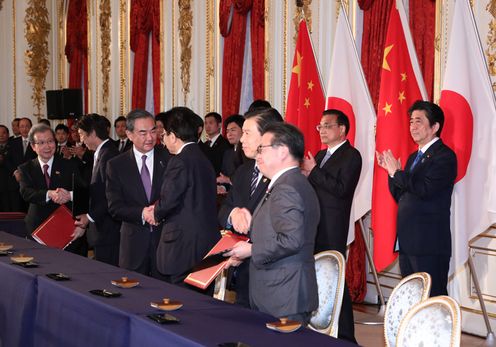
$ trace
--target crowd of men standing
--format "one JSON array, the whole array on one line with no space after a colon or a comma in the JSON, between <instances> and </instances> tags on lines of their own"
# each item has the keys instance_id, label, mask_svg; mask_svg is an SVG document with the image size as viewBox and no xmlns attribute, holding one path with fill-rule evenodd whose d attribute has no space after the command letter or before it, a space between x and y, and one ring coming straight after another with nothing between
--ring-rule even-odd
<instances>
[{"instance_id":1,"label":"crowd of men standing","mask_svg":"<svg viewBox=\"0 0 496 347\"><path fill-rule=\"evenodd\" d=\"M349 118L340 110L326 110L316 128L325 147L314 156L304 153L304 136L297 128L284 122L279 112L266 101L256 100L244 115L232 115L223 122L227 139L221 134L222 116L213 112L202 118L186 107L176 107L155 116L143 110L134 110L114 122L117 140L109 138L111 124L105 117L95 114L85 115L70 128L60 123L53 131L49 124L32 125L28 117L12 121L13 136L9 137L9 128L0 124L0 169L1 211L28 211L25 219L28 236L56 209L64 203L75 215L74 240L66 250L87 256L88 246L94 251L95 259L182 286L187 275L221 237L220 230L225 229L248 235L249 241L238 242L228 253L231 278L229 285L236 291L236 302L240 305L307 323L318 306L318 299L314 254L327 250L337 250L345 256L350 214L354 193L360 177L362 161L360 154L346 139L350 126ZM431 198L422 182L434 179L427 173L427 179L414 176L413 167L419 165L419 172L429 171L431 165L445 177L441 198L433 196L443 222L449 214L449 201L456 172L456 157L438 139L444 119L433 103L414 104L410 114L412 136L421 149L427 143L430 148L426 157L418 164L411 158L404 170L390 152L377 153L378 164L389 172L391 192L400 205L399 228L411 228L412 224L404 223L404 217ZM434 273L437 288L443 289L449 261L449 225L440 229L431 228L429 237L440 246L442 254L416 254L409 251L419 238L398 228L401 272L426 271ZM339 337L355 342L351 301L346 288L339 323ZM440 259L436 268L432 268L432 259ZM446 160L438 163L437 152ZM407 206L403 200L405 196L412 202ZM437 212L426 209L431 217ZM417 203L413 197L423 194ZM204 130L206 141L200 140Z\"/></svg>"}]
</instances>

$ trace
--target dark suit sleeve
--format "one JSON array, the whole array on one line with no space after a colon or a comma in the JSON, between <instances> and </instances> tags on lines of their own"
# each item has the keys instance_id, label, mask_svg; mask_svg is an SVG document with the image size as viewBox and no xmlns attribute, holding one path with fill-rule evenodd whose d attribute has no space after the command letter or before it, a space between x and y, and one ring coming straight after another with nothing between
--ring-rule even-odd
<instances>
[{"instance_id":1,"label":"dark suit sleeve","mask_svg":"<svg viewBox=\"0 0 496 347\"><path fill-rule=\"evenodd\" d=\"M417 196L422 199L428 199L446 189L448 186L453 184L457 174L457 166L456 157L452 151L443 151L431 159L426 168L420 168L422 172L414 172L416 179L411 179L411 174L404 170L397 171L392 178L388 175L388 182L390 191L397 202L403 193L408 192Z\"/></svg>"},{"instance_id":2,"label":"dark suit sleeve","mask_svg":"<svg viewBox=\"0 0 496 347\"><path fill-rule=\"evenodd\" d=\"M180 158L176 156L171 159L164 174L163 183L161 190L160 199L155 206L155 220L158 222L167 217L167 215L181 204L183 200L183 196L187 190L188 182L187 172L184 163Z\"/></svg>"},{"instance_id":3,"label":"dark suit sleeve","mask_svg":"<svg viewBox=\"0 0 496 347\"><path fill-rule=\"evenodd\" d=\"M218 214L218 221L221 227L223 228L227 226L227 221L230 214L235 207L245 207L243 206L237 206L236 202L236 198L242 194L240 190L241 186L240 179L242 167L239 167L231 178L232 186L223 202Z\"/></svg>"},{"instance_id":4,"label":"dark suit sleeve","mask_svg":"<svg viewBox=\"0 0 496 347\"><path fill-rule=\"evenodd\" d=\"M350 155L344 156L340 162L341 168L335 172L329 172L317 165L313 168L308 177L309 182L314 186L338 198L344 198L350 195L355 189L360 175L362 163L361 157L357 151L349 151Z\"/></svg>"},{"instance_id":5,"label":"dark suit sleeve","mask_svg":"<svg viewBox=\"0 0 496 347\"><path fill-rule=\"evenodd\" d=\"M305 239L304 212L304 205L300 194L296 191L294 187L287 185L280 185L270 196L270 212L272 228L275 232L270 242L254 243L252 247L252 261L258 266L275 262L283 258L296 254L303 246Z\"/></svg>"},{"instance_id":6,"label":"dark suit sleeve","mask_svg":"<svg viewBox=\"0 0 496 347\"><path fill-rule=\"evenodd\" d=\"M19 169L21 173L20 189L20 193L22 197L26 202L31 203L42 205L47 204L46 197L48 189L41 189L36 186L33 176L32 177L33 171L29 161L28 163L20 166Z\"/></svg>"},{"instance_id":7,"label":"dark suit sleeve","mask_svg":"<svg viewBox=\"0 0 496 347\"><path fill-rule=\"evenodd\" d=\"M97 175L96 181L99 182L98 185L99 191L93 192L91 198L91 203L89 207L89 214L94 221L99 224L103 223L104 218L106 218L108 214L108 202L105 195L106 179L106 171L107 163L110 157L106 151L99 160L98 166L98 170L95 174Z\"/></svg>"},{"instance_id":8,"label":"dark suit sleeve","mask_svg":"<svg viewBox=\"0 0 496 347\"><path fill-rule=\"evenodd\" d=\"M106 193L109 211L113 218L120 221L142 225L143 224L142 213L144 206L140 206L127 203L124 191L126 189L127 185L121 182L118 172L123 169L119 169L118 163L111 160L107 164L107 176ZM126 183L131 184L131 181Z\"/></svg>"}]
</instances>

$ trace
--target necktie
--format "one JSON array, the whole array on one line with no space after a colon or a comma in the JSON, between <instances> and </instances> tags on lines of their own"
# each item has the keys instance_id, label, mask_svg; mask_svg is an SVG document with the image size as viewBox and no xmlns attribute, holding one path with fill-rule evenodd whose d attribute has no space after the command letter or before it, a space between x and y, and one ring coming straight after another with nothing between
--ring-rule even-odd
<instances>
[{"instance_id":1,"label":"necktie","mask_svg":"<svg viewBox=\"0 0 496 347\"><path fill-rule=\"evenodd\" d=\"M420 160L422 158L423 154L423 152L419 150L416 157L415 157L414 161L411 166L410 169L410 171L414 169L414 168Z\"/></svg>"},{"instance_id":2,"label":"necktie","mask_svg":"<svg viewBox=\"0 0 496 347\"><path fill-rule=\"evenodd\" d=\"M205 146L206 145L209 147L211 147L212 142L210 141L212 140L208 140L205 142Z\"/></svg>"},{"instance_id":3,"label":"necktie","mask_svg":"<svg viewBox=\"0 0 496 347\"><path fill-rule=\"evenodd\" d=\"M23 140L23 155L25 155L27 148L28 144L28 140Z\"/></svg>"},{"instance_id":4,"label":"necktie","mask_svg":"<svg viewBox=\"0 0 496 347\"><path fill-rule=\"evenodd\" d=\"M328 150L325 155L320 164L320 168L322 168L330 157L331 157L331 152Z\"/></svg>"},{"instance_id":5,"label":"necktie","mask_svg":"<svg viewBox=\"0 0 496 347\"><path fill-rule=\"evenodd\" d=\"M120 140L119 152L122 152L125 146L125 140Z\"/></svg>"},{"instance_id":6,"label":"necktie","mask_svg":"<svg viewBox=\"0 0 496 347\"><path fill-rule=\"evenodd\" d=\"M250 188L250 196L252 196L256 190L259 173L259 170L257 166L254 166L254 168L252 174Z\"/></svg>"},{"instance_id":7,"label":"necktie","mask_svg":"<svg viewBox=\"0 0 496 347\"><path fill-rule=\"evenodd\" d=\"M44 176L47 188L51 187L50 186L50 177L48 173L49 164L48 166L48 164L44 164L43 167Z\"/></svg>"},{"instance_id":8,"label":"necktie","mask_svg":"<svg viewBox=\"0 0 496 347\"><path fill-rule=\"evenodd\" d=\"M143 155L142 158L142 165L141 174L140 172L142 182L147 196L148 201L150 202L151 194L151 180L150 173L146 164L147 155Z\"/></svg>"}]
</instances>

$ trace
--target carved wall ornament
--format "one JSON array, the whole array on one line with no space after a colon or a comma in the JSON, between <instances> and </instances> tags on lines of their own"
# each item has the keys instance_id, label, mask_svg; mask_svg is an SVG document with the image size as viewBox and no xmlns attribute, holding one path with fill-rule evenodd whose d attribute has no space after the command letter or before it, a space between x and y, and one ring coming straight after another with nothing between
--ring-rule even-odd
<instances>
[{"instance_id":1,"label":"carved wall ornament","mask_svg":"<svg viewBox=\"0 0 496 347\"><path fill-rule=\"evenodd\" d=\"M486 10L490 13L492 17L488 24L489 28L486 39L487 49L486 47L485 53L487 57L488 69L491 77L496 76L496 0L492 0L486 5ZM496 83L492 83L493 88L496 92Z\"/></svg>"},{"instance_id":2,"label":"carved wall ornament","mask_svg":"<svg viewBox=\"0 0 496 347\"><path fill-rule=\"evenodd\" d=\"M110 0L101 0L99 7L100 12L99 21L101 36L101 62L102 84L102 93L103 113L106 115L108 112L109 90L111 62L110 56L111 36L111 7Z\"/></svg>"},{"instance_id":3,"label":"carved wall ornament","mask_svg":"<svg viewBox=\"0 0 496 347\"><path fill-rule=\"evenodd\" d=\"M187 103L187 96L190 91L190 70L192 53L191 46L192 30L193 16L191 6L191 0L178 0L178 5L180 13L178 23L179 34L181 49L181 54L180 58L181 66L181 75L182 89L184 96L184 102Z\"/></svg>"},{"instance_id":4,"label":"carved wall ornament","mask_svg":"<svg viewBox=\"0 0 496 347\"><path fill-rule=\"evenodd\" d=\"M0 0L0 12L2 10L3 6L3 1L5 0Z\"/></svg>"},{"instance_id":5,"label":"carved wall ornament","mask_svg":"<svg viewBox=\"0 0 496 347\"><path fill-rule=\"evenodd\" d=\"M48 11L46 5L46 1L32 0L28 0L28 4L24 21L25 23L25 30L24 32L28 47L25 53L25 65L27 74L33 90L32 99L34 107L37 109L37 116L41 118L41 109L44 104L45 81L49 68L49 61L48 38L51 28L49 20Z\"/></svg>"},{"instance_id":6,"label":"carved wall ornament","mask_svg":"<svg viewBox=\"0 0 496 347\"><path fill-rule=\"evenodd\" d=\"M313 0L296 0L296 4L295 13L293 17L293 23L295 27L295 32L293 38L294 45L296 43L298 35L298 30L301 19L305 18L309 32L312 33L312 11L310 7Z\"/></svg>"}]
</instances>

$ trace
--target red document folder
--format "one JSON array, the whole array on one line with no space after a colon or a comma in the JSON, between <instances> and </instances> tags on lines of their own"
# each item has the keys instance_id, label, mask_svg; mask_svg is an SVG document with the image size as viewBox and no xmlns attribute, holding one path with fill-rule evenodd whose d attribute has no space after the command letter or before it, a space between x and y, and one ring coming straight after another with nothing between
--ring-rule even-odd
<instances>
[{"instance_id":1,"label":"red document folder","mask_svg":"<svg viewBox=\"0 0 496 347\"><path fill-rule=\"evenodd\" d=\"M226 265L227 257L226 260L219 263L211 267L206 268L195 272L190 273L184 280L184 282L196 287L203 289L206 289L219 274L223 270ZM231 249L237 242L242 241L247 241L248 237L227 232L217 243L209 252L204 258L205 259L210 256L221 253L227 249Z\"/></svg>"},{"instance_id":2,"label":"red document folder","mask_svg":"<svg viewBox=\"0 0 496 347\"><path fill-rule=\"evenodd\" d=\"M44 245L54 248L63 249L69 245L73 238L70 234L73 234L75 228L72 213L65 205L61 205L32 233L32 237L38 242Z\"/></svg>"}]
</instances>

